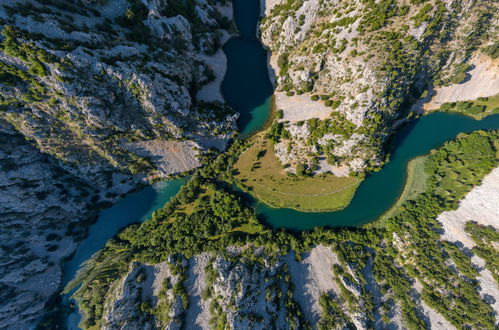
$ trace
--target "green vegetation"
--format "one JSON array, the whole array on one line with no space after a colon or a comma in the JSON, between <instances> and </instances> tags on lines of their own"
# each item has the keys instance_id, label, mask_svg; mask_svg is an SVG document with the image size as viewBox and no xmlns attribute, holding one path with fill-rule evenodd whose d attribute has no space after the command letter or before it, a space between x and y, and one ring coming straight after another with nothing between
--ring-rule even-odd
<instances>
[{"instance_id":1,"label":"green vegetation","mask_svg":"<svg viewBox=\"0 0 499 330\"><path fill-rule=\"evenodd\" d=\"M355 127L355 125L349 121L341 114L337 112L333 112L331 116L336 119L334 120L327 119L322 121L315 118L307 120L307 124L310 132L309 140L309 144L313 145L317 143L317 140L327 134L339 134L345 138L349 138L353 134Z\"/></svg>"},{"instance_id":2,"label":"green vegetation","mask_svg":"<svg viewBox=\"0 0 499 330\"><path fill-rule=\"evenodd\" d=\"M165 260L169 255L182 255L187 258L204 251L211 251L226 255L226 246L263 246L265 256L277 257L291 250L296 251L297 257L319 244L332 247L342 264L334 269L338 281L360 286L361 296L354 298L345 291L339 299L329 296L322 297L320 302L325 314L321 322L322 326L328 328L335 324L346 324L344 304L349 311L368 311L368 319L372 320L374 305L363 275L370 268L385 302L382 309L387 313L398 305L404 325L409 329L419 329L427 327L418 310L418 300L421 299L457 327L494 328L495 321L492 308L482 300L473 278L476 274L469 258L455 246L446 242L440 243L440 225L436 219L440 213L458 208L458 203L490 170L498 165L496 142L499 137L499 131L478 131L470 134L462 134L425 157L424 166L426 185L417 187L392 218L387 219L384 226L371 226L337 229L320 228L300 233L293 233L282 230L263 230L254 213L226 185L234 183L233 172L234 164L251 151L256 155L261 148L250 149L240 156L247 147L247 142L235 141L227 153L207 158L205 165L164 208L156 212L151 220L125 229L100 252L86 264L76 279L66 290L81 284L75 295L85 314L84 324L91 326L99 321L102 316L103 301L112 283L125 273L131 260L154 263ZM471 223L465 228L479 245L473 252L487 260L487 267L497 273L496 252L489 249L497 239L497 231ZM293 283L288 281L290 288L287 292L288 323L298 325L297 320L303 315L292 298ZM417 279L423 290L418 294L413 288L412 279ZM456 265L460 274L448 267L449 257ZM186 204L191 204L189 213L178 209ZM345 270L347 264L355 276ZM243 230L260 226L260 230ZM267 156L260 154L261 161Z\"/></svg>"},{"instance_id":3,"label":"green vegetation","mask_svg":"<svg viewBox=\"0 0 499 330\"><path fill-rule=\"evenodd\" d=\"M267 138L274 144L275 144L281 141L281 139L288 139L288 141L291 137L290 133L287 131L283 123L276 120L273 123L270 127L266 135Z\"/></svg>"},{"instance_id":4,"label":"green vegetation","mask_svg":"<svg viewBox=\"0 0 499 330\"><path fill-rule=\"evenodd\" d=\"M352 198L361 180L353 177L338 177L331 175L323 175L309 176L305 175L306 170L304 166L298 166L297 171L300 176L289 174L285 171L276 156L271 143L260 134L253 137L253 145L242 154L234 165L236 172L235 177L239 182L243 189L248 191L259 199L271 206L297 209L303 211L319 211L340 209L346 207Z\"/></svg>"},{"instance_id":5,"label":"green vegetation","mask_svg":"<svg viewBox=\"0 0 499 330\"><path fill-rule=\"evenodd\" d=\"M499 56L499 42L495 42L494 44L487 46L484 48L484 52L488 55L493 59L497 59Z\"/></svg>"},{"instance_id":6,"label":"green vegetation","mask_svg":"<svg viewBox=\"0 0 499 330\"><path fill-rule=\"evenodd\" d=\"M117 23L131 30L132 31L126 34L127 38L132 41L153 44L148 41L152 37L149 28L142 22L147 18L148 10L146 6L139 0L128 0L130 5L122 16L117 18Z\"/></svg>"},{"instance_id":7,"label":"green vegetation","mask_svg":"<svg viewBox=\"0 0 499 330\"><path fill-rule=\"evenodd\" d=\"M53 55L37 47L31 42L25 40L26 36L18 30L8 25L3 28L2 32L3 40L1 44L1 48L7 55L19 58L26 66L27 70L13 65L0 62L0 71L1 83L11 88L19 88L22 93L20 97L5 97L3 94L0 101L0 109L5 109L10 105L19 106L24 103L42 101L47 95L47 89L40 78L47 77L50 73L45 63L55 63L57 58Z\"/></svg>"},{"instance_id":8,"label":"green vegetation","mask_svg":"<svg viewBox=\"0 0 499 330\"><path fill-rule=\"evenodd\" d=\"M341 307L337 301L327 293L321 295L319 302L323 315L318 325L318 329L323 330L333 329L340 325L343 327L351 328L353 324L350 319L343 311Z\"/></svg>"},{"instance_id":9,"label":"green vegetation","mask_svg":"<svg viewBox=\"0 0 499 330\"><path fill-rule=\"evenodd\" d=\"M448 103L443 104L437 111L450 112L454 112L459 113L470 116L478 120L482 119L489 115L495 114L499 114L499 95L496 95L492 97L483 97L473 101L467 101Z\"/></svg>"},{"instance_id":10,"label":"green vegetation","mask_svg":"<svg viewBox=\"0 0 499 330\"><path fill-rule=\"evenodd\" d=\"M28 71L31 75L42 76L46 76L50 74L44 63L55 63L56 57L43 50L38 48L32 42L21 41L22 34L11 26L5 26L2 32L4 39L2 43L2 47L6 54L11 56L20 58L28 67Z\"/></svg>"},{"instance_id":11,"label":"green vegetation","mask_svg":"<svg viewBox=\"0 0 499 330\"><path fill-rule=\"evenodd\" d=\"M419 11L415 16L411 17L411 18L414 22L415 27L419 27L423 22L428 22L431 18L430 12L431 12L433 8L433 4L427 3L422 7L421 7Z\"/></svg>"},{"instance_id":12,"label":"green vegetation","mask_svg":"<svg viewBox=\"0 0 499 330\"><path fill-rule=\"evenodd\" d=\"M423 284L422 299L431 307L443 315L455 326L467 326L479 328L493 328L495 323L490 306L483 301L473 284L461 278L446 265L447 254L452 255L454 251L446 252L438 242L440 225L435 219L441 212L457 208L458 203L473 186L479 184L482 178L498 164L493 143L499 136L497 131L490 133L479 131L468 135L461 134L456 140L448 142L441 148L431 153L425 164L428 175L426 191L413 200L402 205L402 212L387 221L387 233L395 233L404 243L403 247L394 247L393 256L397 256L405 266L407 273L416 278Z\"/></svg>"},{"instance_id":13,"label":"green vegetation","mask_svg":"<svg viewBox=\"0 0 499 330\"><path fill-rule=\"evenodd\" d=\"M380 0L382 1L367 0L367 11L364 15L358 29L360 31L365 31L366 27L368 31L374 31L380 29L386 25L390 18L398 14L397 4L395 0Z\"/></svg>"},{"instance_id":14,"label":"green vegetation","mask_svg":"<svg viewBox=\"0 0 499 330\"><path fill-rule=\"evenodd\" d=\"M442 243L445 248L446 252L448 253L452 260L455 264L460 272L461 273L471 279L476 280L476 278L479 274L477 270L472 266L470 256L466 255L460 248L453 244L449 242L444 241Z\"/></svg>"},{"instance_id":15,"label":"green vegetation","mask_svg":"<svg viewBox=\"0 0 499 330\"><path fill-rule=\"evenodd\" d=\"M497 245L499 242L499 231L494 228L489 226L487 227L479 224L473 221L468 221L465 227L465 231L472 237L477 246L472 249L473 254L474 253L485 261L485 267L490 271L497 283L499 283L499 260L497 257L498 253L497 249Z\"/></svg>"}]
</instances>

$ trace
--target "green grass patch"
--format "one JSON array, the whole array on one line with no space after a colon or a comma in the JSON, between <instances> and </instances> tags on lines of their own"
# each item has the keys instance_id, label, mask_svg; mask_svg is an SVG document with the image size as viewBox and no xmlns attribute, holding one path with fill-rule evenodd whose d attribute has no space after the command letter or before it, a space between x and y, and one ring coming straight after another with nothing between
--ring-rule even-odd
<instances>
[{"instance_id":1,"label":"green grass patch","mask_svg":"<svg viewBox=\"0 0 499 330\"><path fill-rule=\"evenodd\" d=\"M243 188L265 203L273 207L290 208L306 212L313 212L337 210L347 207L362 179L351 177L338 177L327 174L312 176L295 176L286 172L275 155L271 142L261 134L253 137L254 141L253 145L241 154L234 166L236 173L235 177Z\"/></svg>"},{"instance_id":2,"label":"green grass patch","mask_svg":"<svg viewBox=\"0 0 499 330\"><path fill-rule=\"evenodd\" d=\"M258 223L247 223L233 229L232 231L235 232L242 232L250 234L255 234L262 233L264 230L264 226Z\"/></svg>"},{"instance_id":3,"label":"green grass patch","mask_svg":"<svg viewBox=\"0 0 499 330\"><path fill-rule=\"evenodd\" d=\"M473 101L468 101L447 103L443 104L438 111L449 112L454 112L459 113L470 116L477 120L481 120L489 115L495 114L499 114L499 94L492 97L483 97Z\"/></svg>"},{"instance_id":4,"label":"green grass patch","mask_svg":"<svg viewBox=\"0 0 499 330\"><path fill-rule=\"evenodd\" d=\"M188 203L183 204L177 208L175 213L182 213L186 215L190 215L195 211L202 205L201 201L206 200L210 200L210 202L214 195L214 190L209 187L203 186L193 199L193 200Z\"/></svg>"}]
</instances>

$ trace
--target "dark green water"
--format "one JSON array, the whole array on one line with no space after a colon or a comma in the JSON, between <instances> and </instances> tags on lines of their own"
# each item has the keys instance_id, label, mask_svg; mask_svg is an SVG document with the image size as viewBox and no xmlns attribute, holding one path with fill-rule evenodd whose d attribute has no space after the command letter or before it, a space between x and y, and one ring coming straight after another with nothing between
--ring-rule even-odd
<instances>
[{"instance_id":1,"label":"dark green water","mask_svg":"<svg viewBox=\"0 0 499 330\"><path fill-rule=\"evenodd\" d=\"M273 87L269 78L267 62L267 53L257 37L257 25L260 14L260 5L258 0L233 0L234 16L240 35L231 39L223 46L227 59L227 69L222 86L222 92L227 103L240 113L238 124L243 138L262 128L270 115L271 103L271 97L273 93Z\"/></svg>"},{"instance_id":2,"label":"dark green water","mask_svg":"<svg viewBox=\"0 0 499 330\"><path fill-rule=\"evenodd\" d=\"M304 213L289 209L274 209L262 203L256 203L259 218L272 227L300 230L310 229L316 226L356 226L373 221L383 214L395 203L405 184L407 163L410 159L425 154L462 132L469 132L480 129L499 129L499 116L491 116L481 121L455 114L445 113L434 113L411 123L402 128L393 139L391 161L379 172L373 174L362 183L349 206L341 211L322 213ZM238 123L241 130L241 136L245 137L263 128L271 113L271 98L273 90L269 77L266 51L258 39L256 34L260 11L259 0L233 0L234 16L240 35L228 41L224 48L228 61L227 72L222 85L222 92L228 104L241 114Z\"/></svg>"},{"instance_id":3,"label":"dark green water","mask_svg":"<svg viewBox=\"0 0 499 330\"><path fill-rule=\"evenodd\" d=\"M183 184L187 182L187 178L159 182L145 188L138 192L130 194L108 209L103 210L100 214L96 223L91 226L88 236L79 246L72 258L65 264L63 282L65 286L75 275L81 264L102 248L103 248L105 243L121 229L127 225L136 222L142 222L151 218L153 212L161 207L177 194Z\"/></svg>"},{"instance_id":4,"label":"dark green water","mask_svg":"<svg viewBox=\"0 0 499 330\"><path fill-rule=\"evenodd\" d=\"M262 220L273 227L300 230L310 229L316 226L358 226L375 220L389 209L397 200L403 189L407 174L407 164L412 158L426 154L431 150L454 138L461 132L470 132L482 129L499 129L499 115L490 116L480 121L462 115L447 113L433 113L415 121L402 128L394 137L391 161L380 171L368 177L360 186L349 206L341 211L322 213L304 213L288 209L274 209L261 203L257 204L257 212Z\"/></svg>"}]
</instances>

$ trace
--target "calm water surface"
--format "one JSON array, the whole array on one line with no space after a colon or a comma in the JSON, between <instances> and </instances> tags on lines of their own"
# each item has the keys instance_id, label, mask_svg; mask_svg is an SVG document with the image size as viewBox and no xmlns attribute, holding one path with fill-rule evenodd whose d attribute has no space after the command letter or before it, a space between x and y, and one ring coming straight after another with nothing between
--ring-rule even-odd
<instances>
[{"instance_id":1,"label":"calm water surface","mask_svg":"<svg viewBox=\"0 0 499 330\"><path fill-rule=\"evenodd\" d=\"M227 71L221 87L223 95L228 104L241 114L237 122L241 132L241 137L245 137L261 129L270 116L271 111L271 97L273 93L273 87L269 77L267 61L267 53L257 37L257 25L260 13L259 1L239 0L233 0L234 16L240 35L229 40L224 47L224 51L227 57Z\"/></svg>"},{"instance_id":2,"label":"calm water surface","mask_svg":"<svg viewBox=\"0 0 499 330\"><path fill-rule=\"evenodd\" d=\"M181 186L187 182L188 178L181 178L179 179L159 182L145 188L138 192L130 194L121 200L112 207L101 212L96 223L91 226L89 233L86 239L82 241L73 257L64 265L64 273L63 282L64 286L74 278L80 266L94 254L104 247L105 243L123 228L131 223L142 222L150 218L153 212L161 207L177 194ZM73 312L66 316L66 329L79 329L80 316L78 312ZM70 301L69 295L63 296L63 304L67 306Z\"/></svg>"},{"instance_id":3,"label":"calm water surface","mask_svg":"<svg viewBox=\"0 0 499 330\"><path fill-rule=\"evenodd\" d=\"M426 154L431 150L456 137L459 133L470 132L481 129L499 129L499 115L490 116L480 121L459 114L443 113L432 113L405 126L394 136L394 140L391 160L382 170L371 175L362 183L348 207L341 211L321 213L304 213L289 209L276 209L269 207L262 203L258 203L257 210L260 218L273 227L281 227L298 230L310 229L316 226L355 226L364 224L375 220L389 209L397 200L403 189L407 174L406 168L408 163L412 158Z\"/></svg>"},{"instance_id":4,"label":"calm water surface","mask_svg":"<svg viewBox=\"0 0 499 330\"><path fill-rule=\"evenodd\" d=\"M187 180L187 178L159 182L145 188L138 192L130 194L108 209L103 210L100 214L96 223L91 226L88 236L79 246L72 259L65 264L64 271L64 285L73 279L81 264L88 259L95 253L104 247L105 243L121 229L127 225L136 222L142 222L150 218L153 212L161 207L170 200L170 198L176 195L180 188Z\"/></svg>"}]
</instances>

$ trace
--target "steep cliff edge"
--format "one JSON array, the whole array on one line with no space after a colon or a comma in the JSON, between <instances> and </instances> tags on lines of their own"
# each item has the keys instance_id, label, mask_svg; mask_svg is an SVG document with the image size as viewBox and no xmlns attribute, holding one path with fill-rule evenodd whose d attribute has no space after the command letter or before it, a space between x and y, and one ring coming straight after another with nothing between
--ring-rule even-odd
<instances>
[{"instance_id":1,"label":"steep cliff edge","mask_svg":"<svg viewBox=\"0 0 499 330\"><path fill-rule=\"evenodd\" d=\"M201 154L212 147L223 151L229 138L236 129L235 120L237 116L224 102L219 91L225 65L221 46L234 32L230 3L225 1L197 1L173 2L161 0L75 1L57 0L21 1L0 1L1 48L0 53L0 187L1 259L0 282L3 300L0 309L0 327L25 328L37 323L51 307L51 300L61 289L61 261L72 254L101 207L108 206L126 193L153 179L164 178L199 167Z\"/></svg>"},{"instance_id":2,"label":"steep cliff edge","mask_svg":"<svg viewBox=\"0 0 499 330\"><path fill-rule=\"evenodd\" d=\"M20 1L4 4L0 13L2 21L2 74L5 79L2 88L2 117L28 138L33 139L41 151L53 155L77 171L89 174L100 171L102 166L126 172L152 174L162 158L168 158L170 154L155 154L141 142L193 141L177 151L196 155L197 150L218 145L222 148L229 135L235 128L233 113L220 101L208 101L210 96L196 97L206 84L217 78L207 63L227 38L231 21L216 9L217 3L192 3L168 5L166 1L124 1L82 2L75 4L62 1ZM195 161L176 168L175 164L163 170L162 176L181 172L196 166Z\"/></svg>"}]
</instances>

